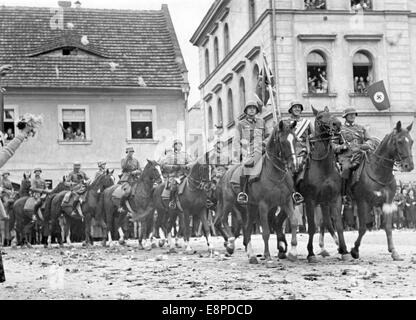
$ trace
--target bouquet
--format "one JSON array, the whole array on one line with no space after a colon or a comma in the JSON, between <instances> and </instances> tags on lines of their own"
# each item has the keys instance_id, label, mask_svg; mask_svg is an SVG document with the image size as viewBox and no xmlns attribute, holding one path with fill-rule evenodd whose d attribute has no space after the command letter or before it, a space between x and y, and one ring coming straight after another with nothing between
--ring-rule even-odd
<instances>
[{"instance_id":1,"label":"bouquet","mask_svg":"<svg viewBox=\"0 0 416 320\"><path fill-rule=\"evenodd\" d=\"M35 115L27 113L22 116L19 121L17 125L17 126L20 130L24 130L27 126L28 127L32 129L28 132L33 136L34 136L36 132L37 129L42 125L43 121L43 117L40 115Z\"/></svg>"}]
</instances>

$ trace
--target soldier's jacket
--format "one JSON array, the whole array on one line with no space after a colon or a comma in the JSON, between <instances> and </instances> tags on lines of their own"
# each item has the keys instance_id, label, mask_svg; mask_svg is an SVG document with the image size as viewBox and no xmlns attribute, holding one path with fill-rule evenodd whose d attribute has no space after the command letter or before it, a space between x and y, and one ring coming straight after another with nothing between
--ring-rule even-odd
<instances>
[{"instance_id":1,"label":"soldier's jacket","mask_svg":"<svg viewBox=\"0 0 416 320\"><path fill-rule=\"evenodd\" d=\"M105 173L105 169L101 169L101 167L96 173L94 179L95 180L100 176Z\"/></svg>"},{"instance_id":2,"label":"soldier's jacket","mask_svg":"<svg viewBox=\"0 0 416 320\"><path fill-rule=\"evenodd\" d=\"M254 119L250 119L247 117L239 121L235 130L232 146L232 160L233 164L243 163L252 158L256 158L261 157L263 148L262 144L265 139L265 124L263 119L256 117Z\"/></svg>"},{"instance_id":3,"label":"soldier's jacket","mask_svg":"<svg viewBox=\"0 0 416 320\"><path fill-rule=\"evenodd\" d=\"M13 191L13 186L10 180L6 179L4 179L1 181L1 185L2 191L0 197L6 196L10 197L14 190Z\"/></svg>"},{"instance_id":4,"label":"soldier's jacket","mask_svg":"<svg viewBox=\"0 0 416 320\"><path fill-rule=\"evenodd\" d=\"M159 162L161 166L162 172L164 175L175 176L177 177L188 174L187 164L188 165L193 162L193 158L187 153L183 151L178 152L174 151L166 154Z\"/></svg>"},{"instance_id":5,"label":"soldier's jacket","mask_svg":"<svg viewBox=\"0 0 416 320\"><path fill-rule=\"evenodd\" d=\"M141 169L140 166L139 161L135 158L130 158L126 157L121 160L122 178L121 176L120 181L128 181L132 172Z\"/></svg>"},{"instance_id":6,"label":"soldier's jacket","mask_svg":"<svg viewBox=\"0 0 416 320\"><path fill-rule=\"evenodd\" d=\"M359 148L368 141L372 139L371 138L368 133L364 127L355 123L351 125L348 123L344 123L341 128L341 133L346 142L348 149L339 156L342 157L351 157L355 152L351 149L355 148Z\"/></svg>"},{"instance_id":7,"label":"soldier's jacket","mask_svg":"<svg viewBox=\"0 0 416 320\"><path fill-rule=\"evenodd\" d=\"M37 192L35 191L41 192L41 191L46 189L46 182L41 178L34 177L31 182L31 190Z\"/></svg>"},{"instance_id":8,"label":"soldier's jacket","mask_svg":"<svg viewBox=\"0 0 416 320\"><path fill-rule=\"evenodd\" d=\"M84 181L85 180L89 180L89 179L85 173L86 172L81 171L77 172L73 171L68 175L68 180L74 184L78 184Z\"/></svg>"},{"instance_id":9,"label":"soldier's jacket","mask_svg":"<svg viewBox=\"0 0 416 320\"><path fill-rule=\"evenodd\" d=\"M308 119L302 118L301 117L297 118L292 115L288 118L282 119L287 123L289 124L296 120L296 124L295 131L297 140L296 141L296 154L298 155L303 151L308 151L309 146L308 145L308 137L314 133L314 129L312 123L313 122Z\"/></svg>"}]
</instances>

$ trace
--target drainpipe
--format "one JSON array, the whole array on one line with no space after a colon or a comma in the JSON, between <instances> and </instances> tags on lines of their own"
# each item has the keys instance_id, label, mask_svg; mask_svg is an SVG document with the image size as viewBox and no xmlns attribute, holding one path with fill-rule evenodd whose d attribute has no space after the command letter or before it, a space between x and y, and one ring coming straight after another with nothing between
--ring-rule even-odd
<instances>
[{"instance_id":1,"label":"drainpipe","mask_svg":"<svg viewBox=\"0 0 416 320\"><path fill-rule=\"evenodd\" d=\"M275 12L276 8L275 4L275 0L269 0L269 6L272 11L271 20L270 26L271 30L270 34L272 54L272 67L275 80L275 91L276 93L275 98L276 108L278 111L280 102L279 100L279 96L278 89L279 91L278 78L278 69L276 63L276 57L277 59L276 50L276 14Z\"/></svg>"}]
</instances>

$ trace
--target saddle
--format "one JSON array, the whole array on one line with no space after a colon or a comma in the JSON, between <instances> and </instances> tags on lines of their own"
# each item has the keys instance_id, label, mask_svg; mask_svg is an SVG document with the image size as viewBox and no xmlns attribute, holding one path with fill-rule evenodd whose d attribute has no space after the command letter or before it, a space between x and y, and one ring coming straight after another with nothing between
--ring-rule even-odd
<instances>
[{"instance_id":1,"label":"saddle","mask_svg":"<svg viewBox=\"0 0 416 320\"><path fill-rule=\"evenodd\" d=\"M62 207L73 207L75 200L75 198L77 194L71 191L68 191L65 195L62 201L61 206Z\"/></svg>"},{"instance_id":2,"label":"saddle","mask_svg":"<svg viewBox=\"0 0 416 320\"><path fill-rule=\"evenodd\" d=\"M39 200L38 200L33 197L29 197L26 201L24 207L24 211L29 212L33 212L35 209L36 204L37 206Z\"/></svg>"},{"instance_id":3,"label":"saddle","mask_svg":"<svg viewBox=\"0 0 416 320\"><path fill-rule=\"evenodd\" d=\"M249 176L248 183L249 184L253 183L259 180L261 174L264 161L264 157L263 156L261 161L257 161L252 168L248 168L243 165L236 165L233 169L233 167L229 169L234 171L231 172L231 176L230 183L240 185L240 177L244 175L248 175Z\"/></svg>"}]
</instances>

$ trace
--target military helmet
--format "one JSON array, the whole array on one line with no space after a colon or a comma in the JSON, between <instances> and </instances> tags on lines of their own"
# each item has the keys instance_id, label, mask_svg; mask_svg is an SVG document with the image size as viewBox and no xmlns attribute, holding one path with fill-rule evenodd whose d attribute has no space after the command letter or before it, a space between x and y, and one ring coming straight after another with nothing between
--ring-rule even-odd
<instances>
[{"instance_id":1,"label":"military helmet","mask_svg":"<svg viewBox=\"0 0 416 320\"><path fill-rule=\"evenodd\" d=\"M73 163L73 167L76 168L80 168L81 167L81 163L78 161L77 161Z\"/></svg>"},{"instance_id":2,"label":"military helmet","mask_svg":"<svg viewBox=\"0 0 416 320\"><path fill-rule=\"evenodd\" d=\"M3 178L5 175L10 175L10 172L8 171L4 171L2 174Z\"/></svg>"},{"instance_id":3,"label":"military helmet","mask_svg":"<svg viewBox=\"0 0 416 320\"><path fill-rule=\"evenodd\" d=\"M102 160L98 161L98 166L106 165L106 162Z\"/></svg>"},{"instance_id":4,"label":"military helmet","mask_svg":"<svg viewBox=\"0 0 416 320\"><path fill-rule=\"evenodd\" d=\"M134 148L132 147L127 147L126 149L126 153L133 152L134 152Z\"/></svg>"},{"instance_id":5,"label":"military helmet","mask_svg":"<svg viewBox=\"0 0 416 320\"><path fill-rule=\"evenodd\" d=\"M342 117L344 118L349 114L356 114L354 115L358 116L358 113L354 107L347 107L344 111L344 113Z\"/></svg>"},{"instance_id":6,"label":"military helmet","mask_svg":"<svg viewBox=\"0 0 416 320\"><path fill-rule=\"evenodd\" d=\"M244 113L246 113L248 107L253 106L256 108L257 112L258 113L262 112L261 111L259 106L257 102L253 100L251 100L247 102L244 109Z\"/></svg>"},{"instance_id":7,"label":"military helmet","mask_svg":"<svg viewBox=\"0 0 416 320\"><path fill-rule=\"evenodd\" d=\"M302 113L304 109L304 108L301 102L297 101L292 101L289 106L288 113L292 113L292 109L295 105L299 105L301 108Z\"/></svg>"},{"instance_id":8,"label":"military helmet","mask_svg":"<svg viewBox=\"0 0 416 320\"><path fill-rule=\"evenodd\" d=\"M173 142L173 146L174 148L176 144L180 144L183 145L182 141L178 139L175 139Z\"/></svg>"},{"instance_id":9,"label":"military helmet","mask_svg":"<svg viewBox=\"0 0 416 320\"><path fill-rule=\"evenodd\" d=\"M37 167L39 168L35 168L33 172L36 173L38 171L41 173L42 172L41 168Z\"/></svg>"}]
</instances>

